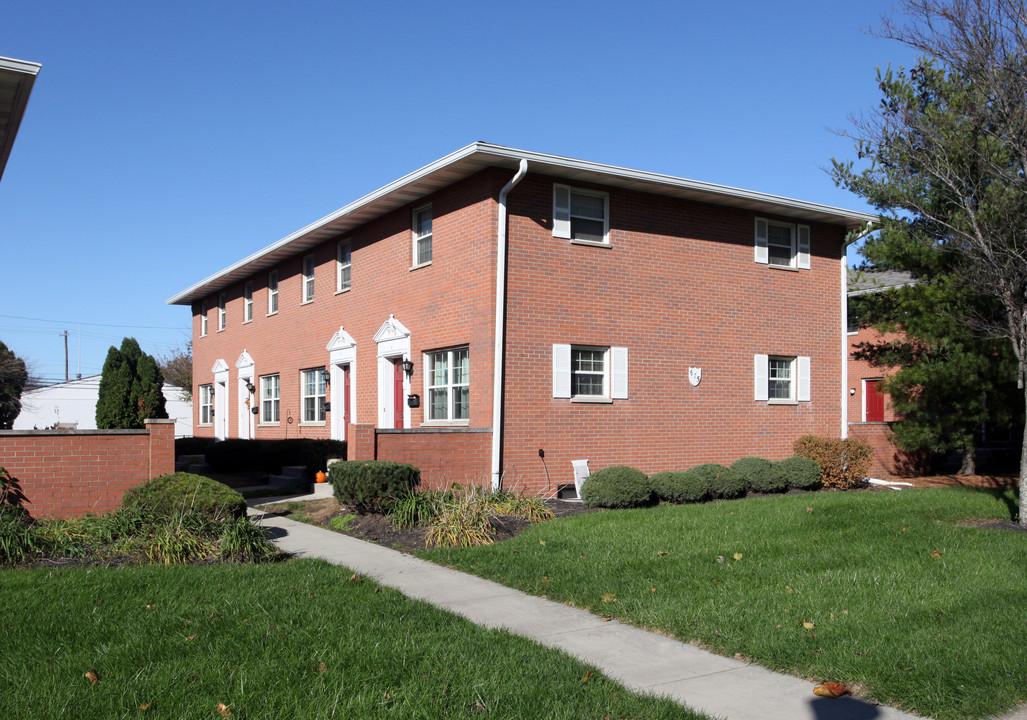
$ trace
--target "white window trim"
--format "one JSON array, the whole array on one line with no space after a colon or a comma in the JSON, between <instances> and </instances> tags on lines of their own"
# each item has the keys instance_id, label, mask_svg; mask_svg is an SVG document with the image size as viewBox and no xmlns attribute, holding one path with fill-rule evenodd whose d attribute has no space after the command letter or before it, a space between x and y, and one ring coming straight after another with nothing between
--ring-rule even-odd
<instances>
[{"instance_id":1,"label":"white window trim","mask_svg":"<svg viewBox=\"0 0 1027 720\"><path fill-rule=\"evenodd\" d=\"M351 289L352 283L352 263L351 244L349 240L345 240L337 242L336 255L337 285L336 294L347 292ZM343 278L344 270L349 270L349 277L344 283Z\"/></svg>"},{"instance_id":2,"label":"white window trim","mask_svg":"<svg viewBox=\"0 0 1027 720\"><path fill-rule=\"evenodd\" d=\"M313 254L303 257L301 264L301 279L302 283L301 288L301 304L309 304L314 301L315 293L315 258Z\"/></svg>"},{"instance_id":3,"label":"white window trim","mask_svg":"<svg viewBox=\"0 0 1027 720\"><path fill-rule=\"evenodd\" d=\"M573 244L601 247L611 247L609 215L609 193L599 191L583 189L561 184L553 183L553 236L558 238L567 239ZM572 219L571 206L573 194L586 195L603 198L603 241L598 241L572 238ZM592 221L598 218L585 218Z\"/></svg>"},{"instance_id":4,"label":"white window trim","mask_svg":"<svg viewBox=\"0 0 1027 720\"><path fill-rule=\"evenodd\" d=\"M432 204L429 203L413 209L411 217L412 259L412 263L411 270L427 266L432 264L434 256L433 238L434 232L435 218ZM422 235L418 235L417 230L417 215L427 209L431 214L432 228L432 232ZM423 263L419 262L418 242L427 239L431 248L431 259Z\"/></svg>"},{"instance_id":5,"label":"white window trim","mask_svg":"<svg viewBox=\"0 0 1027 720\"><path fill-rule=\"evenodd\" d=\"M260 411L259 416L259 426L279 426L281 422L280 404L281 386L280 373L273 373L266 375L260 376L258 390L259 395L258 399ZM272 379L278 380L273 387L278 392L270 398L264 398L264 391ZM272 413L278 417L269 418L265 414L265 402L271 403Z\"/></svg>"},{"instance_id":6,"label":"white window trim","mask_svg":"<svg viewBox=\"0 0 1027 720\"><path fill-rule=\"evenodd\" d=\"M213 397L213 383L199 384L198 393L199 397L197 421L198 426L207 427L213 426L213 412L214 408ZM202 420L204 407L208 408L208 421Z\"/></svg>"},{"instance_id":7,"label":"white window trim","mask_svg":"<svg viewBox=\"0 0 1027 720\"><path fill-rule=\"evenodd\" d=\"M422 404L424 408L424 415L423 426L469 426L469 417L465 419L453 418L453 404L454 396L453 389L466 386L468 390L468 405L469 399L470 382L457 384L452 382L453 360L453 353L462 350L468 352L468 376L469 374L469 346L465 345L438 350L427 351L422 354L422 362L424 386L424 392ZM447 396L447 417L443 419L431 419L431 389L445 387ZM439 353L447 353L447 385L436 386L431 384L433 378L431 365L432 361L432 356Z\"/></svg>"},{"instance_id":8,"label":"white window trim","mask_svg":"<svg viewBox=\"0 0 1027 720\"><path fill-rule=\"evenodd\" d=\"M802 224L797 224L757 217L755 221L754 236L754 261L775 269L810 269L810 226ZM791 242L791 260L787 265L769 262L769 226L785 227L790 230Z\"/></svg>"},{"instance_id":9,"label":"white window trim","mask_svg":"<svg viewBox=\"0 0 1027 720\"><path fill-rule=\"evenodd\" d=\"M759 402L764 402L770 405L794 405L811 401L811 358L807 356L801 356L754 354L754 401ZM770 359L785 359L791 361L790 399L770 399L769 394L769 363Z\"/></svg>"},{"instance_id":10,"label":"white window trim","mask_svg":"<svg viewBox=\"0 0 1027 720\"><path fill-rule=\"evenodd\" d=\"M278 304L279 287L278 270L275 269L268 272L268 310L267 315L271 316L278 313Z\"/></svg>"},{"instance_id":11,"label":"white window trim","mask_svg":"<svg viewBox=\"0 0 1027 720\"><path fill-rule=\"evenodd\" d=\"M221 332L226 329L227 317L227 298L226 293L223 292L218 295L217 322L217 331Z\"/></svg>"},{"instance_id":12,"label":"white window trim","mask_svg":"<svg viewBox=\"0 0 1027 720\"><path fill-rule=\"evenodd\" d=\"M202 301L200 309L200 337L206 337L208 333L208 326L209 322L208 315L209 309L206 301Z\"/></svg>"},{"instance_id":13,"label":"white window trim","mask_svg":"<svg viewBox=\"0 0 1027 720\"><path fill-rule=\"evenodd\" d=\"M315 419L317 415L317 407L316 398L320 397L324 397L324 402L328 402L328 390L326 386L324 395L305 395L306 388L305 377L307 373L314 372L319 372L323 373L323 368L313 367L300 370L300 415L301 419L299 424L302 426L325 426L327 419L327 412L324 413L325 417L313 420L306 420L305 405L306 398L315 398Z\"/></svg>"},{"instance_id":14,"label":"white window trim","mask_svg":"<svg viewBox=\"0 0 1027 720\"><path fill-rule=\"evenodd\" d=\"M243 325L253 321L253 281L247 281L244 286L243 299L244 297L243 308Z\"/></svg>"},{"instance_id":15,"label":"white window trim","mask_svg":"<svg viewBox=\"0 0 1027 720\"><path fill-rule=\"evenodd\" d=\"M553 397L584 403L611 403L616 400L629 399L628 373L628 349L624 347L587 345L553 344ZM589 395L581 396L572 395L573 381L572 358L574 349L600 350L605 351L604 362L604 395L600 396Z\"/></svg>"}]
</instances>

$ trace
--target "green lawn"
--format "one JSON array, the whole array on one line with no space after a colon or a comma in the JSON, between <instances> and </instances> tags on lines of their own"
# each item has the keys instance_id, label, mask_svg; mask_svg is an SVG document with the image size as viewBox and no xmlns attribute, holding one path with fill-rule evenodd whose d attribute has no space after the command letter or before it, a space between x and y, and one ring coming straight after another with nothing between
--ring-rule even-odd
<instances>
[{"instance_id":1,"label":"green lawn","mask_svg":"<svg viewBox=\"0 0 1027 720\"><path fill-rule=\"evenodd\" d=\"M93 718L220 718L218 704L226 706L231 718L677 718L703 718L668 701L634 695L573 659L505 632L489 631L367 580L352 579L350 571L317 561L298 560L277 564L0 570L0 717L10 720L46 717ZM85 676L94 671L96 683Z\"/></svg>"},{"instance_id":2,"label":"green lawn","mask_svg":"<svg viewBox=\"0 0 1027 720\"><path fill-rule=\"evenodd\" d=\"M858 683L869 697L938 719L981 717L1027 702L1027 533L981 529L957 524L968 517L1010 520L1013 497L959 488L895 492L823 493L596 513L534 526L510 541L480 548L427 550L423 557L537 594L697 642L728 656L738 653L764 666L810 679Z\"/></svg>"}]
</instances>

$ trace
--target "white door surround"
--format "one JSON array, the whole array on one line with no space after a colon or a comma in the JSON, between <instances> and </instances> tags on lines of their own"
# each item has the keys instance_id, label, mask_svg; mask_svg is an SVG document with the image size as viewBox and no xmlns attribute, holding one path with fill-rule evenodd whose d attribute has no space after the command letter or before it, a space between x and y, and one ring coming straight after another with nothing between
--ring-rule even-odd
<instances>
[{"instance_id":1,"label":"white door surround","mask_svg":"<svg viewBox=\"0 0 1027 720\"><path fill-rule=\"evenodd\" d=\"M212 369L214 376L214 401L213 405L214 415L213 422L215 439L220 441L228 438L228 410L229 367L226 361L218 358Z\"/></svg>"},{"instance_id":2,"label":"white door surround","mask_svg":"<svg viewBox=\"0 0 1027 720\"><path fill-rule=\"evenodd\" d=\"M377 384L378 390L378 412L377 427L382 428L396 428L396 403L395 392L396 380L394 363L398 360L410 360L410 331L390 313L389 319L385 321L373 338L377 344L378 376ZM402 427L410 428L410 409L404 400L403 405ZM410 377L404 374L403 383L403 395L410 395Z\"/></svg>"},{"instance_id":3,"label":"white door surround","mask_svg":"<svg viewBox=\"0 0 1027 720\"><path fill-rule=\"evenodd\" d=\"M329 354L329 363L330 373L329 378L331 415L330 428L331 438L337 440L347 440L347 424L357 422L354 399L356 395L356 349L354 340L341 325L338 332L333 335L326 347ZM345 387L347 374L349 379L349 387Z\"/></svg>"},{"instance_id":4,"label":"white door surround","mask_svg":"<svg viewBox=\"0 0 1027 720\"><path fill-rule=\"evenodd\" d=\"M251 439L255 438L254 427L254 416L251 411L251 407L256 407L254 399L256 395L249 391L249 386L254 385L254 361L245 348L235 364L238 371L238 436L242 439Z\"/></svg>"}]
</instances>

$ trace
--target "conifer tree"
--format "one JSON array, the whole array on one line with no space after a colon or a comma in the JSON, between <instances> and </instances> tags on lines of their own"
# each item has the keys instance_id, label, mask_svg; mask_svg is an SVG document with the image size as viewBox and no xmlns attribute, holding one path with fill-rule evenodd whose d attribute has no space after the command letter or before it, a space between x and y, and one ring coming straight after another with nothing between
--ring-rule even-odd
<instances>
[{"instance_id":1,"label":"conifer tree","mask_svg":"<svg viewBox=\"0 0 1027 720\"><path fill-rule=\"evenodd\" d=\"M21 396L28 379L28 374L25 362L8 349L4 343L0 341L0 429L10 429L21 410Z\"/></svg>"},{"instance_id":2,"label":"conifer tree","mask_svg":"<svg viewBox=\"0 0 1027 720\"><path fill-rule=\"evenodd\" d=\"M142 352L135 338L125 338L120 348L110 347L103 367L96 410L97 427L101 429L131 429L144 427L145 420L151 418L168 418L162 389L163 377L154 358Z\"/></svg>"}]
</instances>

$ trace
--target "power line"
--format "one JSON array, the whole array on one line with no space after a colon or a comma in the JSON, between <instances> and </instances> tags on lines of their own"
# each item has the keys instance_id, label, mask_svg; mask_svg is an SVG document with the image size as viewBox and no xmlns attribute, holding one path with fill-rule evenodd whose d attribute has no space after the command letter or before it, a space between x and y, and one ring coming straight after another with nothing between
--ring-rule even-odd
<instances>
[{"instance_id":1,"label":"power line","mask_svg":"<svg viewBox=\"0 0 1027 720\"><path fill-rule=\"evenodd\" d=\"M14 319L38 322L44 322L69 325L83 325L101 327L138 329L166 330L174 330L187 331L191 329L183 326L147 326L116 324L82 322L65 320L55 320L0 314L0 317Z\"/></svg>"}]
</instances>

